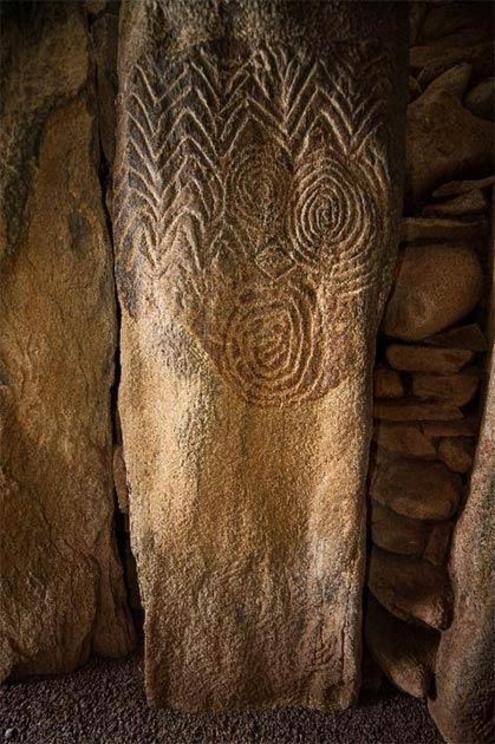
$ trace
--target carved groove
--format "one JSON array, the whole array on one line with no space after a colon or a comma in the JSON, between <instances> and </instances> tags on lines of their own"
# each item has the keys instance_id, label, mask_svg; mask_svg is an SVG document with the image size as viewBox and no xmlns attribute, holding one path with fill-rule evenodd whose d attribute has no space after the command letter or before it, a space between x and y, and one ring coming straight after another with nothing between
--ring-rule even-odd
<instances>
[{"instance_id":1,"label":"carved groove","mask_svg":"<svg viewBox=\"0 0 495 744\"><path fill-rule=\"evenodd\" d=\"M259 405L286 405L320 397L341 381L347 365L345 340L340 338L383 265L389 237L382 214L391 194L379 122L385 120L389 80L387 59L378 51L370 58L370 44L358 44L331 53L328 59L302 59L287 49L267 46L256 50L247 59L216 57L213 47L205 46L174 62L147 55L136 65L124 113L127 146L115 184L115 221L118 244L118 277L122 301L131 315L138 316L141 277L151 277L156 294L204 347L222 375L244 399Z\"/></svg>"}]
</instances>

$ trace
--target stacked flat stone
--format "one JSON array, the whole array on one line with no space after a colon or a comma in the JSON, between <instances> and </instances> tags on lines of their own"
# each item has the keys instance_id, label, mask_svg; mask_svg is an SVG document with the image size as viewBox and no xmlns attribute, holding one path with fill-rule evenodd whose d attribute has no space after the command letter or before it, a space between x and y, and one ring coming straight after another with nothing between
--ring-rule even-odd
<instances>
[{"instance_id":1,"label":"stacked flat stone","mask_svg":"<svg viewBox=\"0 0 495 744\"><path fill-rule=\"evenodd\" d=\"M367 617L366 637L372 655L393 682L414 696L427 696L433 689L435 653L441 634L452 621L452 590L447 566L452 532L464 502L475 449L479 387L488 344L483 330L487 290L484 280L488 249L488 219L492 183L492 109L477 100L486 94L492 69L483 7L476 6L412 3L410 101L408 113L406 204L395 284L386 309L374 378L374 444L371 459L370 493L372 546L368 584L371 594Z\"/></svg>"}]
</instances>

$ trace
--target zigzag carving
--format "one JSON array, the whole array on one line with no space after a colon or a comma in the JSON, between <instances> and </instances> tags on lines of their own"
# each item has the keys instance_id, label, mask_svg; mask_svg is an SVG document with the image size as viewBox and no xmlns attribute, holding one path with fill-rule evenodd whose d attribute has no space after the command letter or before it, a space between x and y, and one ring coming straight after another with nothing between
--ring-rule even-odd
<instances>
[{"instance_id":1,"label":"zigzag carving","mask_svg":"<svg viewBox=\"0 0 495 744\"><path fill-rule=\"evenodd\" d=\"M346 330L360 303L365 301L383 264L389 238L383 215L390 193L384 125L390 88L387 58L368 43L336 48L325 59L299 58L288 48L263 46L244 58L223 60L207 45L173 61L160 59L159 53L140 59L125 97L124 118L126 148L115 179L114 210L120 294L129 313L139 315L140 283L149 281L176 318L199 340L221 374L245 400L260 405L287 405L318 398L340 382L352 352Z\"/></svg>"}]
</instances>

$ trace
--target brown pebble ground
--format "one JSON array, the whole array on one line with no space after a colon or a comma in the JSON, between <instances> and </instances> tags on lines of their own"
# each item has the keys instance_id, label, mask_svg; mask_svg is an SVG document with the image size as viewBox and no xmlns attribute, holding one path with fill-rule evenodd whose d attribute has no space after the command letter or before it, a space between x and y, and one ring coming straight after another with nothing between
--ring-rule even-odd
<instances>
[{"instance_id":1,"label":"brown pebble ground","mask_svg":"<svg viewBox=\"0 0 495 744\"><path fill-rule=\"evenodd\" d=\"M0 691L0 741L35 744L245 744L257 742L269 744L436 744L442 741L429 717L424 703L387 687L377 695L367 695L358 706L339 714L329 715L298 709L269 712L213 715L192 715L148 708L144 697L142 656L136 655L121 661L94 661L74 674L5 685Z\"/></svg>"}]
</instances>

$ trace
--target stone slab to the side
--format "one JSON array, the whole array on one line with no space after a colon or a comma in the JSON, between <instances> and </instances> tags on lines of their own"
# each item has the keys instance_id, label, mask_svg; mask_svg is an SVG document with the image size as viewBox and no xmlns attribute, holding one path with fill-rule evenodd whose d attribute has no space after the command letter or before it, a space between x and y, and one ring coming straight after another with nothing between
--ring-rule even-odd
<instances>
[{"instance_id":1,"label":"stone slab to the side","mask_svg":"<svg viewBox=\"0 0 495 744\"><path fill-rule=\"evenodd\" d=\"M3 166L2 185L4 191L0 227L0 525L0 678L71 671L92 653L115 656L127 653L132 648L133 632L127 608L122 573L112 535L113 501L110 402L115 346L115 310L111 255L97 172L97 140L86 27L79 8L73 3L31 3L2 19L2 52L6 54L2 72L2 119L0 139Z\"/></svg>"},{"instance_id":2,"label":"stone slab to the side","mask_svg":"<svg viewBox=\"0 0 495 744\"><path fill-rule=\"evenodd\" d=\"M371 426L371 374L376 331L394 263L400 205L401 138L407 75L401 3L272 2L199 3L195 0L123 2L120 36L119 108L113 222L117 240L117 271L122 314L122 383L119 402L128 481L131 532L145 611L147 695L154 703L197 712L296 705L326 710L345 707L355 700L359 684L362 591L364 576L364 491Z\"/></svg>"},{"instance_id":3,"label":"stone slab to the side","mask_svg":"<svg viewBox=\"0 0 495 744\"><path fill-rule=\"evenodd\" d=\"M488 389L484 405L484 412L469 491L463 511L455 528L450 563L450 571L454 595L453 623L442 636L436 666L436 693L429 703L430 712L446 740L455 744L491 744L495 739L494 701L495 697L495 447L495 368L492 360Z\"/></svg>"}]
</instances>

